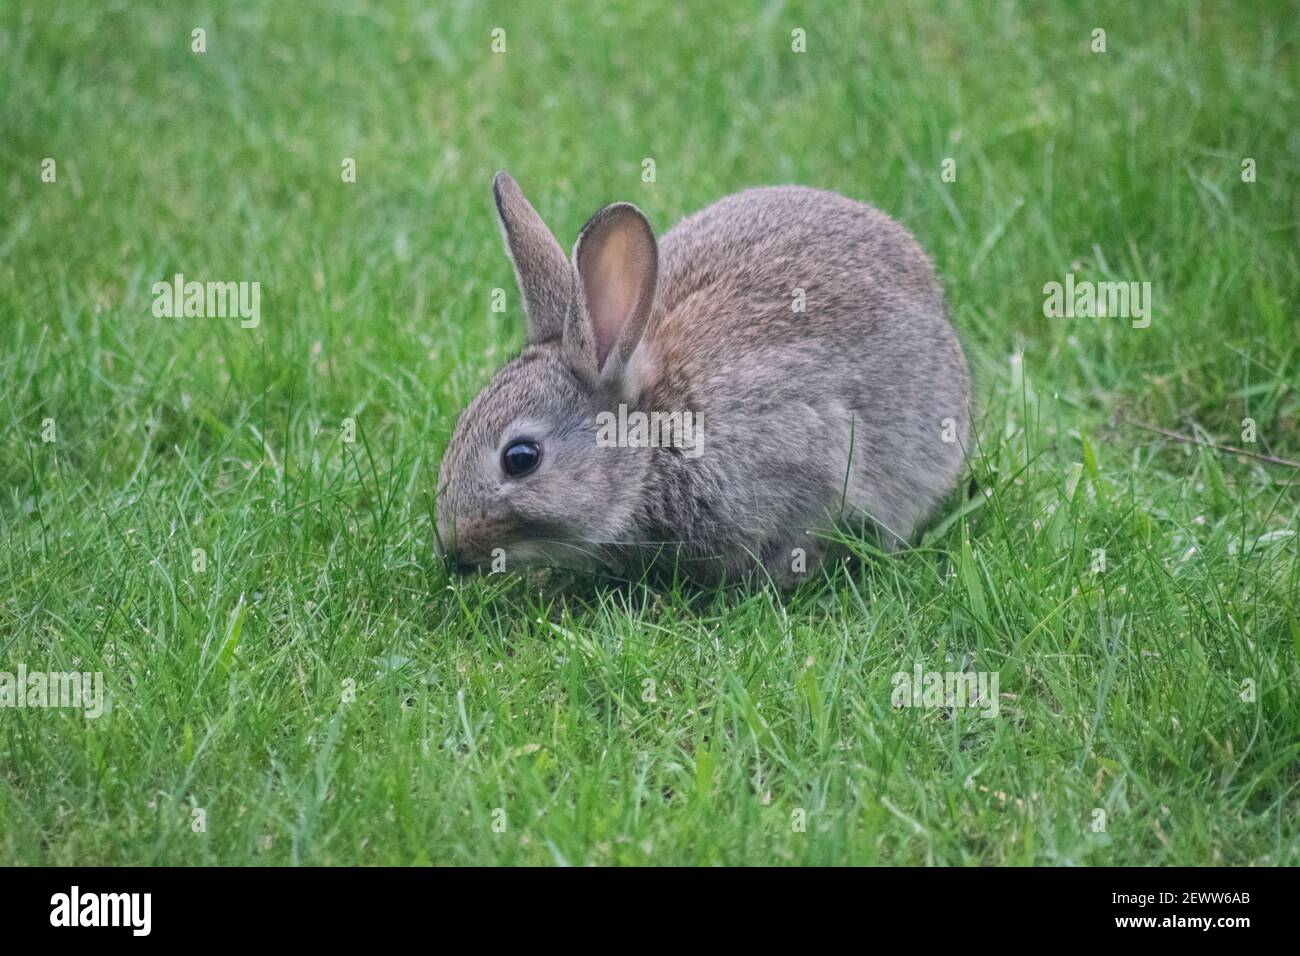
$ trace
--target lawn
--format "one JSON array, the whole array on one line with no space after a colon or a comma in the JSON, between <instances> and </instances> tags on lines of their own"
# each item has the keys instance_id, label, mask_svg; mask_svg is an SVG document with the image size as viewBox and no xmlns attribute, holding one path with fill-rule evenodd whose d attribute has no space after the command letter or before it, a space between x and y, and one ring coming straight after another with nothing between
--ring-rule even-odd
<instances>
[{"instance_id":1,"label":"lawn","mask_svg":"<svg viewBox=\"0 0 1300 956\"><path fill-rule=\"evenodd\" d=\"M1300 373L1299 6L1293 3L647 3L144 3L16 1L0 9L0 671L101 672L112 708L95 720L71 708L0 708L0 863L13 864L1300 864L1300 467ZM659 231L742 186L795 182L868 200L905 223L933 256L976 379L970 471L919 548L835 566L789 593L756 584L706 592L545 572L450 578L432 549L439 458L460 410L523 342L523 315L489 191L496 169L511 171L566 247L602 203L635 201ZM156 315L153 286L175 276L261 284L259 321ZM1045 317L1044 285L1077 280L1151 282L1151 319ZM998 675L998 716L948 706L894 707L894 674L923 670Z\"/></svg>"}]
</instances>

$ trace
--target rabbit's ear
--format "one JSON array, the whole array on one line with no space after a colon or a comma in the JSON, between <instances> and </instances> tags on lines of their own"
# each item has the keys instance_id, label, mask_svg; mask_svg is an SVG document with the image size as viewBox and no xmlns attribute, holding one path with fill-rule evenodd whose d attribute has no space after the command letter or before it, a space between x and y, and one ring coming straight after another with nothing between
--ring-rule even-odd
<instances>
[{"instance_id":1,"label":"rabbit's ear","mask_svg":"<svg viewBox=\"0 0 1300 956\"><path fill-rule=\"evenodd\" d=\"M528 321L528 342L534 344L559 338L563 335L564 322L573 294L573 273L561 247L512 177L504 172L497 172L493 182L493 191L508 250L514 266Z\"/></svg>"},{"instance_id":2,"label":"rabbit's ear","mask_svg":"<svg viewBox=\"0 0 1300 956\"><path fill-rule=\"evenodd\" d=\"M618 376L639 343L653 305L658 273L658 250L652 228L638 208L625 202L608 205L587 222L574 248L574 263L579 279L580 293L566 330L565 346L579 353L602 379Z\"/></svg>"}]
</instances>

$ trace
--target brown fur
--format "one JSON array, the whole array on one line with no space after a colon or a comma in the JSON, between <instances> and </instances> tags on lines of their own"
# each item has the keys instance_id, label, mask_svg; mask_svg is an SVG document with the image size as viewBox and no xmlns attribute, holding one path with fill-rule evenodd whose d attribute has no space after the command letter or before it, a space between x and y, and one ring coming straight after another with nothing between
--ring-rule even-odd
<instances>
[{"instance_id":1,"label":"brown fur","mask_svg":"<svg viewBox=\"0 0 1300 956\"><path fill-rule=\"evenodd\" d=\"M657 247L645 217L628 203L605 207L583 228L570 262L510 176L497 174L494 192L528 315L529 342L463 413L443 460L438 507L439 534L450 558L480 567L501 547L509 567L541 562L633 573L654 562L674 561L700 581L717 581L760 566L784 584L799 579L792 551L803 549L811 573L826 549L816 533L838 525L872 526L888 548L909 541L959 475L969 428L969 384L966 363L928 259L905 229L874 208L829 192L793 186L747 190L719 201L669 230ZM703 422L703 453L694 458L668 447L597 447L596 416L624 402L632 410L695 413ZM531 474L508 478L501 469L502 448L522 436L541 443L542 463ZM795 288L805 290L805 312L792 309ZM947 418L957 441L941 440Z\"/></svg>"}]
</instances>

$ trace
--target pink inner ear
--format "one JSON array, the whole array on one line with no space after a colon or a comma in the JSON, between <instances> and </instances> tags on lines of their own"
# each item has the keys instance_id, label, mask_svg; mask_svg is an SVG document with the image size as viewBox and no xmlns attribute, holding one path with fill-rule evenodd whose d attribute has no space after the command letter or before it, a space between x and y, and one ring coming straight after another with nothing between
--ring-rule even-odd
<instances>
[{"instance_id":1,"label":"pink inner ear","mask_svg":"<svg viewBox=\"0 0 1300 956\"><path fill-rule=\"evenodd\" d=\"M609 353L637 307L643 284L650 265L649 251L636 223L619 223L613 225L602 235L595 237L590 250L584 249L580 264L584 293L595 339L597 366L602 368Z\"/></svg>"}]
</instances>

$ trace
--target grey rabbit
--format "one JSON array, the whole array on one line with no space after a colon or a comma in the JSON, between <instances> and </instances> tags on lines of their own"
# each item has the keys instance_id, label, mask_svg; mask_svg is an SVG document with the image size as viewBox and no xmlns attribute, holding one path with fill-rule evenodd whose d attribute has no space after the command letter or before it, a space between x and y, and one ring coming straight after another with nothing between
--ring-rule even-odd
<instances>
[{"instance_id":1,"label":"grey rabbit","mask_svg":"<svg viewBox=\"0 0 1300 956\"><path fill-rule=\"evenodd\" d=\"M959 475L969 430L969 378L963 350L945 315L944 297L926 254L903 227L873 207L831 192L797 186L754 188L726 197L671 228L658 244L645 216L628 202L605 206L582 228L570 260L514 180L503 171L494 178L494 197L527 315L527 347L502 368L462 414L442 460L436 526L445 555L461 570L550 564L633 575L668 565L705 584L762 571L783 586L810 575L829 552L826 532L837 526L869 530L887 551L910 542ZM634 428L636 412L660 413L656 429ZM632 424L613 439L615 414Z\"/></svg>"}]
</instances>

